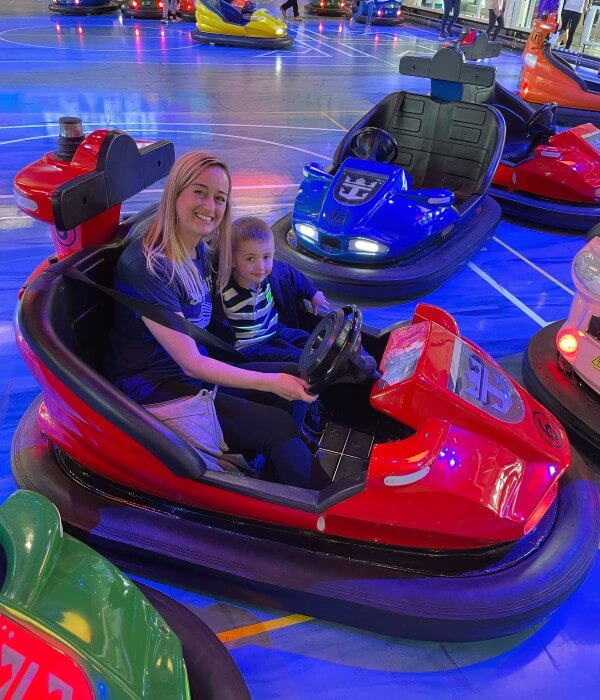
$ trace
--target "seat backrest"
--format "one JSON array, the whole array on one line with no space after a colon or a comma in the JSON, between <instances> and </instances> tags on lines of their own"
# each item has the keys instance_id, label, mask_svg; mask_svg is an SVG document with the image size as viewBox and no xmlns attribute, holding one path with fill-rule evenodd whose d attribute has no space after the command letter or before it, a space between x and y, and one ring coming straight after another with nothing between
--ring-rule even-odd
<instances>
[{"instance_id":1,"label":"seat backrest","mask_svg":"<svg viewBox=\"0 0 600 700\"><path fill-rule=\"evenodd\" d=\"M110 296L86 283L61 274L62 270L76 269L98 284L112 288L115 267L124 247L123 242L108 245L84 248L74 253L56 266L49 268L32 281L22 297L18 312L18 323L20 330L34 357L71 392L81 401L152 454L174 473L182 477L197 478L205 472L205 465L199 453L177 436L140 406L127 397L101 374L113 318L113 301ZM64 402L72 401L68 394L57 399ZM81 429L84 433L92 429L87 423ZM43 395L45 391L44 377L40 376ZM79 413L75 406L73 414Z\"/></svg>"},{"instance_id":2,"label":"seat backrest","mask_svg":"<svg viewBox=\"0 0 600 700\"><path fill-rule=\"evenodd\" d=\"M398 154L396 164L408 170L413 180L413 187L418 188L442 187L452 190L458 200L463 200L479 192L495 153L499 137L498 118L494 111L483 105L458 102L440 102L428 96L408 94L402 100L398 100L398 107L386 128L398 143Z\"/></svg>"},{"instance_id":3,"label":"seat backrest","mask_svg":"<svg viewBox=\"0 0 600 700\"><path fill-rule=\"evenodd\" d=\"M107 295L89 285L63 277L56 285L46 307L47 320L64 345L94 370L101 372L113 319L113 300ZM113 287L115 267L124 247L117 244L93 249L84 249L72 262L74 267L98 284L109 287Z\"/></svg>"}]
</instances>

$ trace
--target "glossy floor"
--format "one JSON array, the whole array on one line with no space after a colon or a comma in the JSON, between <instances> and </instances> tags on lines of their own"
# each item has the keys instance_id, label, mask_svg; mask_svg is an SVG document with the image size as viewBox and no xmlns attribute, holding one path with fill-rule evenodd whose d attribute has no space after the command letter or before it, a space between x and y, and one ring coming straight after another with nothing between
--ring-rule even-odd
<instances>
[{"instance_id":1,"label":"glossy floor","mask_svg":"<svg viewBox=\"0 0 600 700\"><path fill-rule=\"evenodd\" d=\"M16 351L11 322L18 288L36 264L52 251L47 228L21 215L15 205L11 183L16 170L54 148L59 116L80 115L87 131L100 127L121 128L142 139L172 138L178 155L194 147L221 153L234 170L236 213L257 213L272 222L290 209L306 161L328 162L345 129L386 94L401 87L426 92L426 81L403 79L398 73L398 58L407 53L432 53L437 45L434 30L420 27L374 28L370 35L350 31L341 20L309 18L289 30L296 38L293 50L276 52L198 46L190 40L190 24L123 20L116 14L99 17L67 18L49 14L46 0L3 0L0 7L0 318L0 499L15 489L9 462L10 441L19 418L38 390ZM390 638L203 595L201 578L193 591L153 582L198 610L215 630L230 631L225 639L256 698L474 698L596 698L600 678L600 568L598 562L585 584L549 621L526 633L488 643L439 645ZM464 333L514 369L530 337L544 324L564 317L573 295L569 265L583 238L503 221L492 240L458 275L426 298L452 311ZM409 317L416 302L366 308L366 321L381 325ZM494 62L504 84L515 86L521 58L504 54ZM127 203L124 211L134 211L159 197L160 183ZM265 6L276 14L276 3Z\"/></svg>"}]
</instances>

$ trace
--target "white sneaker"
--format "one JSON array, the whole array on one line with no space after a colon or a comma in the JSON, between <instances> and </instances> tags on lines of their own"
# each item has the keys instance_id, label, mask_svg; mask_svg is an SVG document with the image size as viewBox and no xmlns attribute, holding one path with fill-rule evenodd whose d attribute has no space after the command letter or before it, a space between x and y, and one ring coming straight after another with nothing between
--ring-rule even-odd
<instances>
[{"instance_id":1,"label":"white sneaker","mask_svg":"<svg viewBox=\"0 0 600 700\"><path fill-rule=\"evenodd\" d=\"M370 27L371 26L367 26L364 31L364 34L370 34L372 31Z\"/></svg>"},{"instance_id":2,"label":"white sneaker","mask_svg":"<svg viewBox=\"0 0 600 700\"><path fill-rule=\"evenodd\" d=\"M168 19L163 17L160 21L161 21L162 24L168 24Z\"/></svg>"},{"instance_id":3,"label":"white sneaker","mask_svg":"<svg viewBox=\"0 0 600 700\"><path fill-rule=\"evenodd\" d=\"M355 24L355 20L352 18L350 18L349 23L349 28L351 29L353 28Z\"/></svg>"}]
</instances>

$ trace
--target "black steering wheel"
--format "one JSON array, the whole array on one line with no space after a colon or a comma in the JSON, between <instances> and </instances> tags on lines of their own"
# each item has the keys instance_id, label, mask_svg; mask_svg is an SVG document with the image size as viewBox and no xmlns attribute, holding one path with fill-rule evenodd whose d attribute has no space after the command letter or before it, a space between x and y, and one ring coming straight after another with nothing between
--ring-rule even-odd
<instances>
[{"instance_id":1,"label":"black steering wheel","mask_svg":"<svg viewBox=\"0 0 600 700\"><path fill-rule=\"evenodd\" d=\"M394 163L398 154L398 147L396 142L392 135L380 128L374 127L367 127L360 130L354 134L350 142L350 148L352 155L358 158L386 163Z\"/></svg>"},{"instance_id":2,"label":"black steering wheel","mask_svg":"<svg viewBox=\"0 0 600 700\"><path fill-rule=\"evenodd\" d=\"M551 102L543 105L531 115L531 116L525 124L525 129L528 133L535 127L540 127L554 134L556 130L556 115L557 103ZM552 114L550 124L542 123L543 118L550 113Z\"/></svg>"},{"instance_id":3,"label":"black steering wheel","mask_svg":"<svg viewBox=\"0 0 600 700\"><path fill-rule=\"evenodd\" d=\"M351 305L332 311L321 320L308 339L299 360L300 375L309 383L308 393L317 394L328 385L351 371L354 381L365 381L369 379L376 379L381 376L377 369L375 359L361 352L361 339L362 313L358 307Z\"/></svg>"}]
</instances>

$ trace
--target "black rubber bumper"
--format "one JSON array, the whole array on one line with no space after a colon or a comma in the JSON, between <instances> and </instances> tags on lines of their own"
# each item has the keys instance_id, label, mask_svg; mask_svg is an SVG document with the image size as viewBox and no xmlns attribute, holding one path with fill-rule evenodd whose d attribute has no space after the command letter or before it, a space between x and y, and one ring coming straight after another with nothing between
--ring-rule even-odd
<instances>
[{"instance_id":1,"label":"black rubber bumper","mask_svg":"<svg viewBox=\"0 0 600 700\"><path fill-rule=\"evenodd\" d=\"M553 228L561 228L564 232L580 235L582 231L587 231L600 221L600 205L587 205L553 201L541 199L534 196L507 190L492 185L488 192L500 205L504 215L511 216L526 221Z\"/></svg>"},{"instance_id":2,"label":"black rubber bumper","mask_svg":"<svg viewBox=\"0 0 600 700\"><path fill-rule=\"evenodd\" d=\"M404 19L402 16L398 17L377 17L373 14L371 21L371 25L376 26L397 26L403 23ZM357 23L366 24L366 18L363 14L357 19Z\"/></svg>"},{"instance_id":3,"label":"black rubber bumper","mask_svg":"<svg viewBox=\"0 0 600 700\"><path fill-rule=\"evenodd\" d=\"M522 373L525 385L529 392L558 418L574 440L581 444L586 453L591 454L600 467L600 397L594 396L591 391L581 386L576 379L568 376L559 368L555 340L563 321L559 321L543 328L532 338L523 357Z\"/></svg>"},{"instance_id":4,"label":"black rubber bumper","mask_svg":"<svg viewBox=\"0 0 600 700\"><path fill-rule=\"evenodd\" d=\"M224 698L231 700L250 700L250 694L240 671L230 654L211 629L191 609L153 588L136 581L138 587L180 640L186 665L192 700L220 700Z\"/></svg>"},{"instance_id":5,"label":"black rubber bumper","mask_svg":"<svg viewBox=\"0 0 600 700\"><path fill-rule=\"evenodd\" d=\"M583 110L558 106L556 114L558 123L563 125L574 126L591 122L595 126L600 128L600 112L595 110Z\"/></svg>"},{"instance_id":6,"label":"black rubber bumper","mask_svg":"<svg viewBox=\"0 0 600 700\"><path fill-rule=\"evenodd\" d=\"M64 472L37 424L38 400L28 409L15 434L12 453L13 473L19 486L43 493L57 505L66 528L129 569L161 576L254 603L289 610L385 634L418 639L446 641L473 641L508 635L538 623L553 611L582 583L596 556L600 526L599 493L580 457L574 452L573 467L563 478L552 525L546 528L544 537L523 557L496 568L471 568L466 574L432 575L370 563L363 560L300 547L203 523L199 518L181 518L179 508L143 507L132 492L115 496L106 490L90 490L85 483L85 475L76 481ZM524 546L521 540L511 551Z\"/></svg>"},{"instance_id":7,"label":"black rubber bumper","mask_svg":"<svg viewBox=\"0 0 600 700\"><path fill-rule=\"evenodd\" d=\"M104 5L96 6L59 6L52 3L48 4L48 9L52 12L63 15L72 16L99 15L105 14L117 11L119 9L117 4L109 2Z\"/></svg>"},{"instance_id":8,"label":"black rubber bumper","mask_svg":"<svg viewBox=\"0 0 600 700\"><path fill-rule=\"evenodd\" d=\"M300 247L294 250L287 244L286 237L291 225L291 213L278 221L273 226L277 257L293 265L315 281L320 289L355 300L368 299L388 299L405 300L420 297L438 287L455 274L490 238L500 221L501 215L500 205L488 196L484 196L481 201L478 209L464 221L459 224L449 239L427 255L416 260L385 267L352 266L333 262L307 254Z\"/></svg>"},{"instance_id":9,"label":"black rubber bumper","mask_svg":"<svg viewBox=\"0 0 600 700\"><path fill-rule=\"evenodd\" d=\"M248 48L270 50L286 49L291 47L293 43L293 37L288 35L278 38L269 38L245 37L232 35L209 33L202 32L197 30L191 32L191 36L194 41L201 44L209 44L220 45L239 48Z\"/></svg>"},{"instance_id":10,"label":"black rubber bumper","mask_svg":"<svg viewBox=\"0 0 600 700\"><path fill-rule=\"evenodd\" d=\"M320 8L312 6L306 5L304 7L304 13L310 16L347 17L349 12L344 8Z\"/></svg>"},{"instance_id":11,"label":"black rubber bumper","mask_svg":"<svg viewBox=\"0 0 600 700\"><path fill-rule=\"evenodd\" d=\"M140 10L142 9L135 10L131 9L128 5L124 5L121 7L121 11L124 16L128 18L139 19L162 19L163 15L162 10Z\"/></svg>"}]
</instances>

